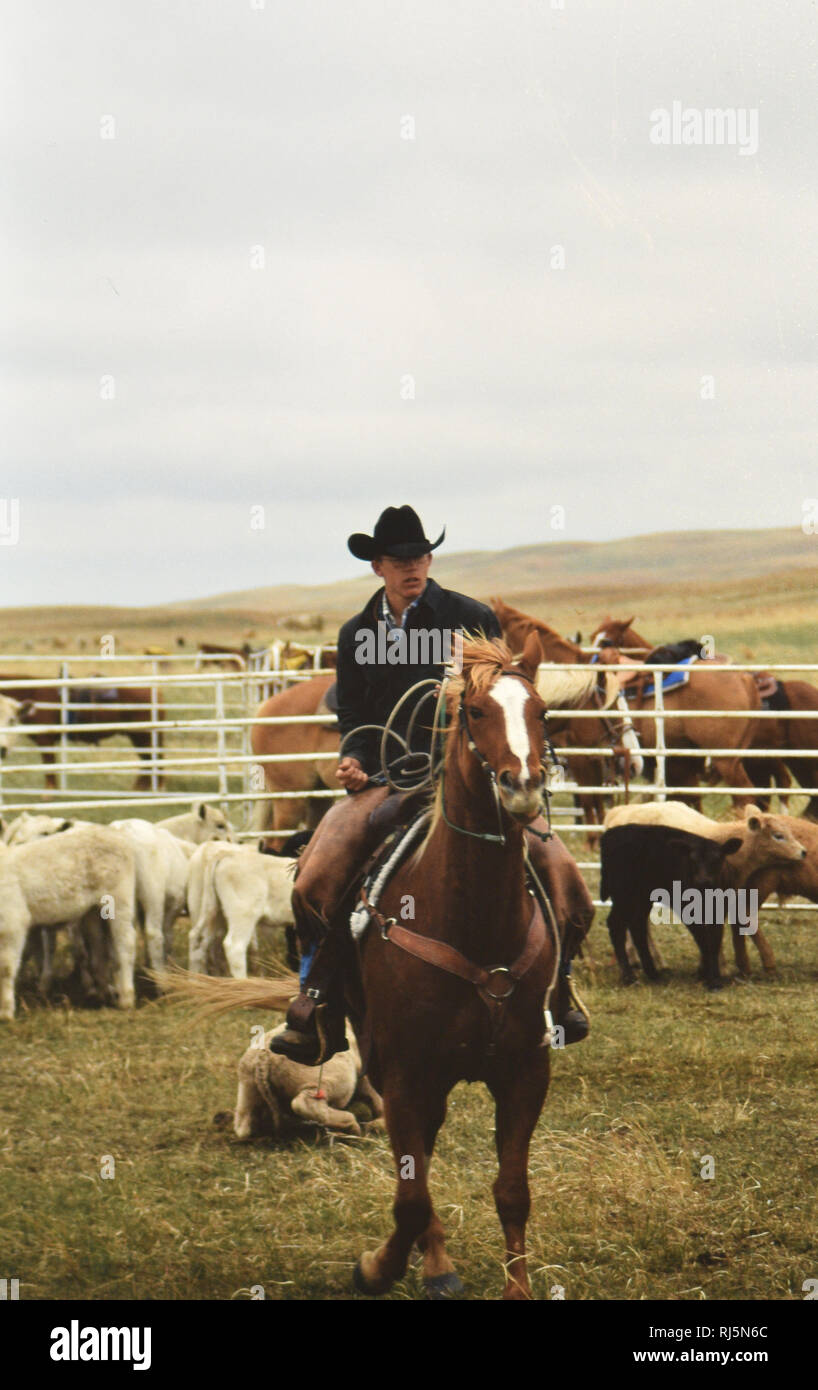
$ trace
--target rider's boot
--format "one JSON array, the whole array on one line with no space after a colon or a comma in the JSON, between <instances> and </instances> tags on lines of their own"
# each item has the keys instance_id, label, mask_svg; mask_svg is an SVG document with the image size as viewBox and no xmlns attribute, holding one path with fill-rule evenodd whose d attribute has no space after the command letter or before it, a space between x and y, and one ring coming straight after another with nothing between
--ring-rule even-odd
<instances>
[{"instance_id":1,"label":"rider's boot","mask_svg":"<svg viewBox=\"0 0 818 1390\"><path fill-rule=\"evenodd\" d=\"M308 973L302 983L302 991L291 1003L287 1013L285 1030L271 1039L270 1051L306 1065L320 1065L336 1053L348 1050L349 1045L345 1030L345 1005L342 960L343 943L340 939L340 927L330 927L314 955Z\"/></svg>"}]
</instances>

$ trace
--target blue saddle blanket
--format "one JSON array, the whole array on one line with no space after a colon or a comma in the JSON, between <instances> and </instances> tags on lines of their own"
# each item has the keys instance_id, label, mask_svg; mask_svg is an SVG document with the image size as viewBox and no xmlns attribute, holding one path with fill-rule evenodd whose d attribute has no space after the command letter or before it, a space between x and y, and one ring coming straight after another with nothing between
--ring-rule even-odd
<instances>
[{"instance_id":1,"label":"blue saddle blanket","mask_svg":"<svg viewBox=\"0 0 818 1390\"><path fill-rule=\"evenodd\" d=\"M682 660L679 664L688 669L662 672L662 690L663 694L689 682L691 665L699 659L694 654ZM643 688L642 693L644 697L654 695L654 680L650 680ZM636 691L626 689L625 693L628 698L634 698Z\"/></svg>"}]
</instances>

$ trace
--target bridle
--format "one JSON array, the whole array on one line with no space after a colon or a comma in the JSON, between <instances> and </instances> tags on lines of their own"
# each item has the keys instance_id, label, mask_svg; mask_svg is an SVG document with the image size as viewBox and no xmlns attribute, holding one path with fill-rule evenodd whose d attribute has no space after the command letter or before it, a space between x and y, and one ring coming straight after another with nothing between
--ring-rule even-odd
<instances>
[{"instance_id":1,"label":"bridle","mask_svg":"<svg viewBox=\"0 0 818 1390\"><path fill-rule=\"evenodd\" d=\"M442 819L449 828L463 835L503 846L508 842L503 825L503 811L495 770L478 748L473 738L465 705L465 687L460 696L458 707L458 723L465 736L468 750L474 757L489 782L497 818L497 833L470 830L451 821L446 813L445 798L445 755L440 758L440 803ZM436 712L433 739L446 733L446 682L443 682ZM547 815L548 831L544 833L527 826L527 830L545 842L553 837L551 826L549 793L546 778L543 783L543 809ZM529 676L514 668L505 668L498 674L498 680L503 676L514 676L534 688ZM555 761L555 756L549 740L543 740Z\"/></svg>"},{"instance_id":2,"label":"bridle","mask_svg":"<svg viewBox=\"0 0 818 1390\"><path fill-rule=\"evenodd\" d=\"M629 731L638 739L629 711L620 711L619 719L614 719L604 712L611 707L605 705L602 690L603 673L601 669L599 677L594 693L594 702L600 711L600 721L606 734L606 741L610 744L612 758L622 756L624 767L624 788L627 799L629 788L631 760L631 750L623 742L625 734ZM614 646L607 638L600 642L600 646ZM600 659L596 653L591 659L591 664L596 665Z\"/></svg>"}]
</instances>

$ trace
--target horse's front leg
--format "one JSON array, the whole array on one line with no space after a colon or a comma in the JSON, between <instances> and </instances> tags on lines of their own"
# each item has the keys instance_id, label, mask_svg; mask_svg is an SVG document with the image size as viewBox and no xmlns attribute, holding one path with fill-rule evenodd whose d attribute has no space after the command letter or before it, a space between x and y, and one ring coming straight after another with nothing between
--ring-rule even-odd
<instances>
[{"instance_id":1,"label":"horse's front leg","mask_svg":"<svg viewBox=\"0 0 818 1390\"><path fill-rule=\"evenodd\" d=\"M427 1298L437 1301L451 1298L463 1292L464 1288L446 1248L444 1228L437 1213L433 1210L428 1226L418 1240L418 1247L423 1257L423 1279ZM437 1134L446 1116L446 1096L441 1096L437 1108L431 1113L424 1142L427 1179Z\"/></svg>"},{"instance_id":2,"label":"horse's front leg","mask_svg":"<svg viewBox=\"0 0 818 1390\"><path fill-rule=\"evenodd\" d=\"M397 1189L393 1208L395 1228L391 1236L377 1251L363 1253L355 1269L354 1282L359 1292L374 1295L385 1293L405 1272L412 1247L429 1229L434 1215L428 1187L425 1147L434 1112L438 1106L436 1099L425 1094L422 1082L407 1087L405 1078L389 1076L384 1079L383 1099L386 1122L397 1170Z\"/></svg>"},{"instance_id":3,"label":"horse's front leg","mask_svg":"<svg viewBox=\"0 0 818 1390\"><path fill-rule=\"evenodd\" d=\"M506 1246L506 1283L503 1295L504 1300L529 1300L533 1297L527 1273L525 1234L530 1207L528 1176L528 1161L530 1140L542 1110L549 1084L549 1048L541 1047L522 1063L519 1057L509 1059L504 1070L498 1070L488 1083L496 1104L496 1145L500 1169L494 1185L495 1203L504 1234Z\"/></svg>"}]
</instances>

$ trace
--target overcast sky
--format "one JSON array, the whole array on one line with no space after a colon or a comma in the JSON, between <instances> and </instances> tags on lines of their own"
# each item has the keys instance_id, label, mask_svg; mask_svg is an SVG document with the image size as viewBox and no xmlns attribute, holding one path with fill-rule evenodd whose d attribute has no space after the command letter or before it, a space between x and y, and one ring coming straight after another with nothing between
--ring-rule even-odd
<instances>
[{"instance_id":1,"label":"overcast sky","mask_svg":"<svg viewBox=\"0 0 818 1390\"><path fill-rule=\"evenodd\" d=\"M563 0L342 0L42 0L4 4L4 237L3 499L19 499L19 540L0 499L2 603L162 602L262 584L321 581L360 572L345 546L349 531L370 530L384 505L412 502L433 538L446 523L448 551L700 527L800 526L803 500L818 495L816 325L818 10L811 0ZM758 115L758 146L652 143L652 112L726 107Z\"/></svg>"}]
</instances>

